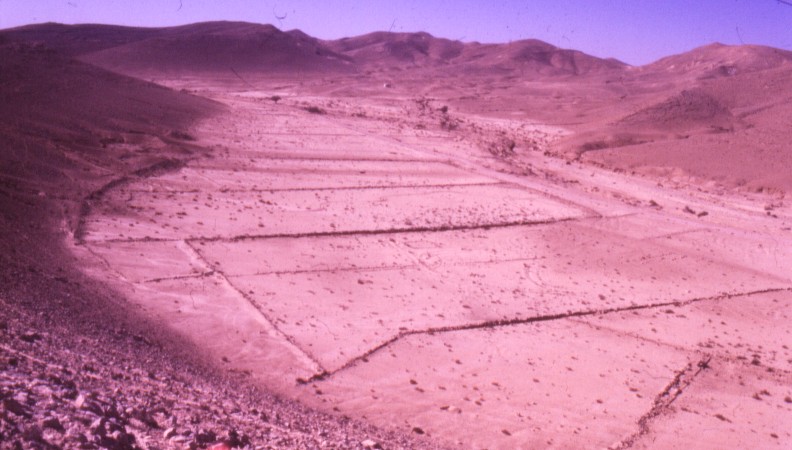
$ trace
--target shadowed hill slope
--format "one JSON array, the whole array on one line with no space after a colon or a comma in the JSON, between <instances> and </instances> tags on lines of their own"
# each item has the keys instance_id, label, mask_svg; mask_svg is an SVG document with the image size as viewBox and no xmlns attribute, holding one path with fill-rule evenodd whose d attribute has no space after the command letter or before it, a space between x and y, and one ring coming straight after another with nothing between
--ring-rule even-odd
<instances>
[{"instance_id":1,"label":"shadowed hill slope","mask_svg":"<svg viewBox=\"0 0 792 450\"><path fill-rule=\"evenodd\" d=\"M72 180L84 180L108 175L105 171L124 173L125 167L155 161L160 155L145 152L129 153L123 144L167 136L173 132L177 134L195 120L221 110L220 105L208 100L173 91L164 87L108 72L48 50L15 44L0 46L0 124L5 148L2 156L4 176L36 185L52 183L55 191L61 190L56 184ZM98 166L104 170L95 171Z\"/></svg>"},{"instance_id":2,"label":"shadowed hill slope","mask_svg":"<svg viewBox=\"0 0 792 450\"><path fill-rule=\"evenodd\" d=\"M193 122L216 113L223 109L217 103L109 72L47 50L18 44L0 45L0 126L0 235L0 266L4 276L29 264L33 273L46 272L38 267L47 264L61 266L69 253L62 249L65 237L76 232L88 197L103 186L145 168L177 163L193 152L185 141L170 136L188 137L187 131ZM56 318L92 316L96 308L74 304L76 309L62 316L46 298L32 298L24 305ZM0 283L0 287L6 288L17 283Z\"/></svg>"}]
</instances>

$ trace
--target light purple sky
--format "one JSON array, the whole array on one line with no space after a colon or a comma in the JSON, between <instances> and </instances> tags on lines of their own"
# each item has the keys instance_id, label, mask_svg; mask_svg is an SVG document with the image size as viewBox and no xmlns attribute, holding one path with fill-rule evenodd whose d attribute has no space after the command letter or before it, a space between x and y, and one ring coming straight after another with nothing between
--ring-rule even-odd
<instances>
[{"instance_id":1,"label":"light purple sky","mask_svg":"<svg viewBox=\"0 0 792 450\"><path fill-rule=\"evenodd\" d=\"M646 63L716 41L728 44L759 44L792 50L792 1L760 0L513 0L490 1L462 0L203 0L0 0L0 29L39 22L82 23L100 23L158 27L214 20L237 20L272 24L285 30L298 28L317 38L330 39L358 35L373 31L426 31L436 36L466 41L501 42L530 38L541 39L559 47L576 49L600 57L614 57L635 65Z\"/></svg>"}]
</instances>

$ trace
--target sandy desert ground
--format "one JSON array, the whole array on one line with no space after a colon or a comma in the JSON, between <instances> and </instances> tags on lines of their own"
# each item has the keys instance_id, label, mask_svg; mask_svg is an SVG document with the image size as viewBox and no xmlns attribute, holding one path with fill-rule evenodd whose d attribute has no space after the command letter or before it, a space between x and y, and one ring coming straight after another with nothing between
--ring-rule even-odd
<instances>
[{"instance_id":1,"label":"sandy desert ground","mask_svg":"<svg viewBox=\"0 0 792 450\"><path fill-rule=\"evenodd\" d=\"M184 340L216 371L233 374L235 382L258 387L325 413L424 439L406 446L440 445L457 448L788 448L792 443L792 271L792 211L785 196L792 180L786 118L791 57L757 67L772 59L760 50L714 46L648 66L625 69L615 62L573 81L552 72L527 80L470 70L465 74L449 75L428 63L402 76L389 65L366 74L306 75L302 77L151 72L147 66L136 75L210 103L217 111L180 128L170 139L194 150L174 164L143 160L123 177L100 176L65 229L64 244L80 272L118 294L135 316ZM141 155L164 141L133 141L122 132L104 144L109 154ZM113 66L125 54L102 49L85 60ZM353 44L326 44L342 55L373 58ZM745 71L736 78L710 76L730 64ZM734 85L757 92L745 96Z\"/></svg>"}]
</instances>

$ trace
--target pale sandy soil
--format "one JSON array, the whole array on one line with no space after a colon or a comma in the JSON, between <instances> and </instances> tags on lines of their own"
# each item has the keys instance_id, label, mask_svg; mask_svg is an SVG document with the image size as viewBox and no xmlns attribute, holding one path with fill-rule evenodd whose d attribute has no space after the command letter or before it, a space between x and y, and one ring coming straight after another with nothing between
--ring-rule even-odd
<instances>
[{"instance_id":1,"label":"pale sandy soil","mask_svg":"<svg viewBox=\"0 0 792 450\"><path fill-rule=\"evenodd\" d=\"M792 444L792 340L788 325L792 310L792 209L778 196L698 189L695 181L680 174L659 181L648 174L634 176L544 156L548 144L569 130L519 119L450 112L454 127L440 126L445 117L434 109L423 111L412 96L395 92L366 98L313 95L282 90L237 92L189 85L230 107L228 113L204 122L194 130L199 145L211 149L211 156L194 159L183 169L114 186L93 204L72 246L91 274L123 292L143 313L187 337L232 371L246 372L256 383L321 410L367 420L376 425L424 434L446 444L467 448L749 448L789 448ZM514 151L503 151L502 136L518 136ZM327 114L312 114L303 107L320 106ZM284 98L276 103L268 98L276 93Z\"/></svg>"}]
</instances>

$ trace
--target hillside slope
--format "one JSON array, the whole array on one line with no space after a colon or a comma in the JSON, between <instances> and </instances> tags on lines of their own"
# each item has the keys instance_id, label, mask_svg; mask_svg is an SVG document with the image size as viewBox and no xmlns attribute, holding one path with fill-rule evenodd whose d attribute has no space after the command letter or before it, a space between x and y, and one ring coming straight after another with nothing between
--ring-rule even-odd
<instances>
[{"instance_id":1,"label":"hillside slope","mask_svg":"<svg viewBox=\"0 0 792 450\"><path fill-rule=\"evenodd\" d=\"M760 46L728 46L713 44L627 71L615 85L624 92L621 103L610 106L612 114L602 114L600 120L581 127L581 132L561 142L558 147L562 153L584 155L583 160L623 170L661 174L676 173L678 177L710 183L720 187L776 192L792 190L792 180L789 176L792 165L792 152L787 145L792 87L792 52Z\"/></svg>"}]
</instances>

